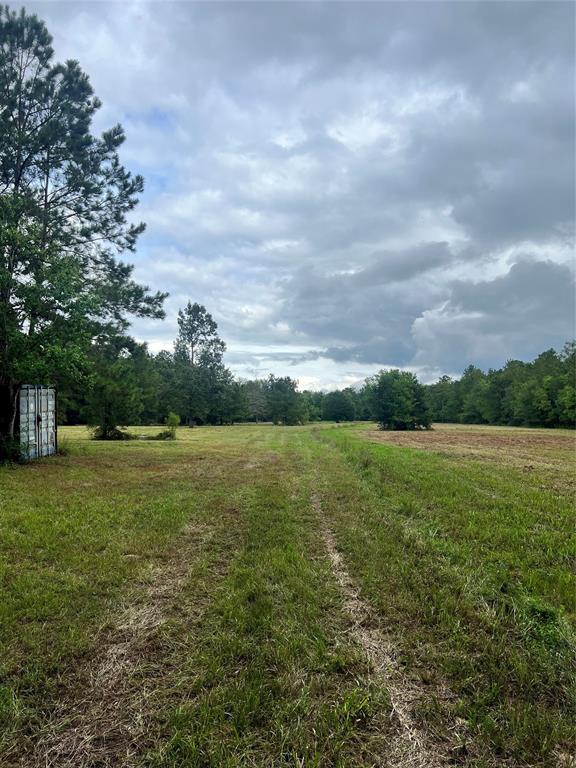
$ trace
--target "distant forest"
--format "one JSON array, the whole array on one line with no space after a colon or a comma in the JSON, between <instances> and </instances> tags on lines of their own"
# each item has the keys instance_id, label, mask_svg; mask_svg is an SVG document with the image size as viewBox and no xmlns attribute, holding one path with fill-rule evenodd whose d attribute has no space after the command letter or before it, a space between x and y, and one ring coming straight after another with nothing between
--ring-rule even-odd
<instances>
[{"instance_id":1,"label":"distant forest","mask_svg":"<svg viewBox=\"0 0 576 768\"><path fill-rule=\"evenodd\" d=\"M267 379L237 380L222 362L225 345L218 335L216 323L203 306L190 303L179 315L179 334L173 350L151 354L147 347L126 336L111 343L92 346L92 374L80 385L61 382L59 388L59 421L66 424L87 423L99 428L103 435L121 425L165 424L170 413L177 414L182 425L231 424L241 422L269 422L289 424L323 421L383 420L378 409L389 396L391 411L397 413L401 399L418 400L419 424L446 422L543 427L574 427L576 422L576 342L567 343L561 353L551 349L542 353L532 362L508 361L504 367L484 372L474 366L468 366L459 380L444 376L434 384L420 385L413 374L402 372L383 372L367 380L363 386L329 392L299 391L296 379L270 375ZM412 428L398 423L393 428Z\"/></svg>"},{"instance_id":2,"label":"distant forest","mask_svg":"<svg viewBox=\"0 0 576 768\"><path fill-rule=\"evenodd\" d=\"M436 422L455 422L481 424L552 427L574 427L576 420L576 344L571 342L566 344L560 354L553 349L543 352L532 362L528 363L517 360L509 360L502 369L491 369L486 373L474 366L467 367L461 378L456 380L444 375L437 383L425 387L432 420Z\"/></svg>"}]
</instances>

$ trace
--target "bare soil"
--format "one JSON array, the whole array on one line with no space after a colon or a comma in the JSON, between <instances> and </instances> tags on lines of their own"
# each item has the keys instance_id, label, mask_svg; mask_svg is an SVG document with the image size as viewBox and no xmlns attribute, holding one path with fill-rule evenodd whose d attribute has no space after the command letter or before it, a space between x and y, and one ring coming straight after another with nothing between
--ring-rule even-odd
<instances>
[{"instance_id":1,"label":"bare soil","mask_svg":"<svg viewBox=\"0 0 576 768\"><path fill-rule=\"evenodd\" d=\"M402 432L371 430L364 432L364 437L370 441L434 452L461 460L476 460L509 466L526 473L536 470L547 474L551 484L566 491L576 487L576 433L566 430L558 431L516 428L487 427L467 425L450 425L436 424L431 431Z\"/></svg>"}]
</instances>

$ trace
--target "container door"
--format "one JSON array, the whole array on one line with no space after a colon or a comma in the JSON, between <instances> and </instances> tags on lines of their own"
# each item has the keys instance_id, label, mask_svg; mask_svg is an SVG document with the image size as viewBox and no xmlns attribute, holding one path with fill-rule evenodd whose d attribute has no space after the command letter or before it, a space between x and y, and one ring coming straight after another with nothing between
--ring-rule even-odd
<instances>
[{"instance_id":1,"label":"container door","mask_svg":"<svg viewBox=\"0 0 576 768\"><path fill-rule=\"evenodd\" d=\"M55 394L54 390L43 387L37 387L37 434L38 456L45 456L55 454Z\"/></svg>"},{"instance_id":2,"label":"container door","mask_svg":"<svg viewBox=\"0 0 576 768\"><path fill-rule=\"evenodd\" d=\"M23 452L26 457L30 459L38 456L37 426L36 391L35 387L23 386L20 391L20 440Z\"/></svg>"},{"instance_id":3,"label":"container door","mask_svg":"<svg viewBox=\"0 0 576 768\"><path fill-rule=\"evenodd\" d=\"M46 421L47 429L47 455L54 455L56 451L56 394L54 389L47 389L47 417Z\"/></svg>"}]
</instances>

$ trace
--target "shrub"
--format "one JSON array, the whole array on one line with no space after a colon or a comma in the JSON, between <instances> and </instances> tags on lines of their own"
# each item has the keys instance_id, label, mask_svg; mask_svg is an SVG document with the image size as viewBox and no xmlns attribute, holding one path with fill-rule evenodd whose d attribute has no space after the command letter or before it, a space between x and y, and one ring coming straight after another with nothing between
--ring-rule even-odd
<instances>
[{"instance_id":1,"label":"shrub","mask_svg":"<svg viewBox=\"0 0 576 768\"><path fill-rule=\"evenodd\" d=\"M155 435L147 436L143 436L142 440L143 439L156 441L171 440L175 439L172 430L168 429L160 432Z\"/></svg>"},{"instance_id":2,"label":"shrub","mask_svg":"<svg viewBox=\"0 0 576 768\"><path fill-rule=\"evenodd\" d=\"M61 456L68 456L72 451L71 446L71 442L66 438L59 438L57 444L57 454Z\"/></svg>"},{"instance_id":3,"label":"shrub","mask_svg":"<svg viewBox=\"0 0 576 768\"><path fill-rule=\"evenodd\" d=\"M0 464L5 463L9 464L16 463L20 463L24 460L19 439L5 435L0 435Z\"/></svg>"},{"instance_id":4,"label":"shrub","mask_svg":"<svg viewBox=\"0 0 576 768\"><path fill-rule=\"evenodd\" d=\"M166 419L166 424L168 428L167 433L168 431L170 439L176 439L176 430L180 423L180 416L173 412L169 412L169 413Z\"/></svg>"},{"instance_id":5,"label":"shrub","mask_svg":"<svg viewBox=\"0 0 576 768\"><path fill-rule=\"evenodd\" d=\"M94 427L92 437L96 440L111 440L116 441L137 439L135 436L116 427L105 429L101 427Z\"/></svg>"}]
</instances>

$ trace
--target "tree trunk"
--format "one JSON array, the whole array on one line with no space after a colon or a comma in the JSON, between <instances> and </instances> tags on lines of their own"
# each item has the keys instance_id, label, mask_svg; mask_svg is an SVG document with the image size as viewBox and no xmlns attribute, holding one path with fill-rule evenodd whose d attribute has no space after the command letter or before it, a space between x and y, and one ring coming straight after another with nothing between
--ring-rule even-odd
<instances>
[{"instance_id":1,"label":"tree trunk","mask_svg":"<svg viewBox=\"0 0 576 768\"><path fill-rule=\"evenodd\" d=\"M9 380L8 382L0 386L0 438L11 440L14 438L16 429L17 407L17 402L19 387L17 381Z\"/></svg>"}]
</instances>

